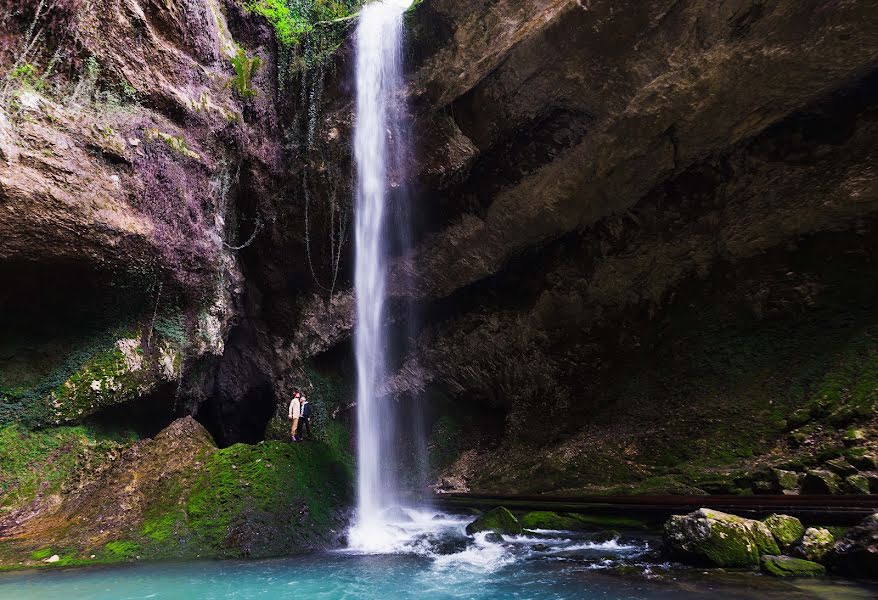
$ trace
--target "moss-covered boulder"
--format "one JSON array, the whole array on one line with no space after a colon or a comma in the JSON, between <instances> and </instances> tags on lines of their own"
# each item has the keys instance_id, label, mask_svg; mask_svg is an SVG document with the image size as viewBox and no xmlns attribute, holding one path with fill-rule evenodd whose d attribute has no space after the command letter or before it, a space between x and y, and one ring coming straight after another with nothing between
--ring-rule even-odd
<instances>
[{"instance_id":1,"label":"moss-covered boulder","mask_svg":"<svg viewBox=\"0 0 878 600\"><path fill-rule=\"evenodd\" d=\"M855 494L870 494L870 483L868 478L861 474L853 474L845 477L843 489L846 493Z\"/></svg>"},{"instance_id":2,"label":"moss-covered boulder","mask_svg":"<svg viewBox=\"0 0 878 600\"><path fill-rule=\"evenodd\" d=\"M878 469L878 455L868 452L863 448L852 448L846 453L846 457L851 464L860 470L869 471Z\"/></svg>"},{"instance_id":3,"label":"moss-covered boulder","mask_svg":"<svg viewBox=\"0 0 878 600\"><path fill-rule=\"evenodd\" d=\"M798 473L792 471L776 468L770 470L775 486L775 491L778 491L782 493L792 492L798 488L800 478Z\"/></svg>"},{"instance_id":4,"label":"moss-covered boulder","mask_svg":"<svg viewBox=\"0 0 878 600\"><path fill-rule=\"evenodd\" d=\"M664 526L664 551L671 558L691 565L717 567L752 567L759 566L762 555L780 555L780 550L769 528L762 522L746 519L706 508L702 508L692 513L682 516L673 516Z\"/></svg>"},{"instance_id":5,"label":"moss-covered boulder","mask_svg":"<svg viewBox=\"0 0 878 600\"><path fill-rule=\"evenodd\" d=\"M836 474L842 477L857 473L857 469L843 458L837 458L826 461L825 465L827 469Z\"/></svg>"},{"instance_id":6,"label":"moss-covered boulder","mask_svg":"<svg viewBox=\"0 0 878 600\"><path fill-rule=\"evenodd\" d=\"M525 529L536 530L559 530L576 531L584 528L583 523L572 516L562 515L556 512L550 511L533 511L527 513L521 517L520 522Z\"/></svg>"},{"instance_id":7,"label":"moss-covered boulder","mask_svg":"<svg viewBox=\"0 0 878 600\"><path fill-rule=\"evenodd\" d=\"M787 549L795 542L801 538L805 531L805 528L797 518L786 515L777 514L773 514L761 521L768 527L781 549Z\"/></svg>"},{"instance_id":8,"label":"moss-covered boulder","mask_svg":"<svg viewBox=\"0 0 878 600\"><path fill-rule=\"evenodd\" d=\"M297 444L270 442L217 449L208 432L189 416L176 421L153 439L139 441L125 450L109 467L86 473L82 485L63 493L60 502L37 504L36 516L23 512L0 517L0 531L8 532L8 540L0 536L0 565L44 566L43 557L60 554L59 566L145 559L170 559L252 557L278 556L324 548L336 544L352 499L352 468L330 445L321 443Z\"/></svg>"},{"instance_id":9,"label":"moss-covered boulder","mask_svg":"<svg viewBox=\"0 0 878 600\"><path fill-rule=\"evenodd\" d=\"M841 478L836 474L827 470L817 469L807 471L802 483L802 492L806 494L814 494L821 495L838 494L841 482Z\"/></svg>"},{"instance_id":10,"label":"moss-covered boulder","mask_svg":"<svg viewBox=\"0 0 878 600\"><path fill-rule=\"evenodd\" d=\"M549 530L576 531L593 531L597 529L615 528L626 529L646 529L646 523L638 519L613 515L569 513L559 513L552 511L532 511L521 516L519 520L525 529L536 530L542 529Z\"/></svg>"},{"instance_id":11,"label":"moss-covered boulder","mask_svg":"<svg viewBox=\"0 0 878 600\"><path fill-rule=\"evenodd\" d=\"M524 531L522 525L518 520L509 510L504 507L498 507L489 511L475 520L466 527L466 533L473 536L475 533L487 531L499 534L518 535Z\"/></svg>"},{"instance_id":12,"label":"moss-covered boulder","mask_svg":"<svg viewBox=\"0 0 878 600\"><path fill-rule=\"evenodd\" d=\"M832 549L834 542L834 538L832 534L828 529L811 527L805 530L802 538L795 543L790 549L790 555L797 558L818 562Z\"/></svg>"},{"instance_id":13,"label":"moss-covered boulder","mask_svg":"<svg viewBox=\"0 0 878 600\"><path fill-rule=\"evenodd\" d=\"M853 577L878 578L878 512L866 518L857 526L850 529L835 543L833 547L825 556L825 561L833 572Z\"/></svg>"},{"instance_id":14,"label":"moss-covered boulder","mask_svg":"<svg viewBox=\"0 0 878 600\"><path fill-rule=\"evenodd\" d=\"M781 577L812 577L824 575L827 569L822 565L811 561L785 556L767 555L762 558L762 567L763 571L771 575Z\"/></svg>"}]
</instances>

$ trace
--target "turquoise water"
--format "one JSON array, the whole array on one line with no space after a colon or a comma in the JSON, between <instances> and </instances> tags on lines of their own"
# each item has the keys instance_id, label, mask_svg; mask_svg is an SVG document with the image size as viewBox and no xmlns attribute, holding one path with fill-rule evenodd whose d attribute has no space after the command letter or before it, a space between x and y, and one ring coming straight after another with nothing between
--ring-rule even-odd
<instances>
[{"instance_id":1,"label":"turquoise water","mask_svg":"<svg viewBox=\"0 0 878 600\"><path fill-rule=\"evenodd\" d=\"M358 599L362 598L407 599L495 599L516 598L535 599L694 599L699 598L734 599L809 598L858 599L875 598L876 589L861 588L845 582L810 582L788 583L750 574L703 576L692 570L654 580L632 577L613 576L590 569L586 565L554 560L537 560L511 564L489 572L456 567L438 567L425 557L400 555L356 556L337 554L318 554L294 559L246 562L204 562L180 564L159 564L0 575L0 598L53 600L190 599Z\"/></svg>"},{"instance_id":2,"label":"turquoise water","mask_svg":"<svg viewBox=\"0 0 878 600\"><path fill-rule=\"evenodd\" d=\"M878 598L878 587L833 579L786 581L750 573L707 572L662 563L655 549L658 540L623 535L610 541L593 541L588 534L538 530L496 541L485 534L467 537L464 530L469 518L407 509L395 513L382 553L336 551L276 560L135 564L122 566L0 574L0 599L33 600L235 599L374 599L477 600L518 598L532 600L555 599L655 600L672 599L802 599L861 600Z\"/></svg>"}]
</instances>

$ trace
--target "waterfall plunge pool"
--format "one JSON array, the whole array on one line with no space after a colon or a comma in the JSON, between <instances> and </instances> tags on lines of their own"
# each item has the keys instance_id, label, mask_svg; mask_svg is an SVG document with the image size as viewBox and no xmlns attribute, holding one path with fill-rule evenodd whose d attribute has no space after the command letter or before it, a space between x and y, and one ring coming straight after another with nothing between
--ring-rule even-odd
<instances>
[{"instance_id":1,"label":"waterfall plunge pool","mask_svg":"<svg viewBox=\"0 0 878 600\"><path fill-rule=\"evenodd\" d=\"M654 553L655 540L624 537L607 542L591 542L586 534L554 531L538 531L492 543L484 533L469 538L464 531L468 518L407 510L408 516L391 524L397 532L396 545L382 554L366 554L348 549L273 560L133 564L121 566L0 574L0 598L53 600L186 599L372 599L464 599L479 600L517 598L532 600L553 599L699 599L710 597L729 599L815 599L852 600L878 597L878 587L836 579L802 580L780 580L748 572L705 571L662 564Z\"/></svg>"}]
</instances>

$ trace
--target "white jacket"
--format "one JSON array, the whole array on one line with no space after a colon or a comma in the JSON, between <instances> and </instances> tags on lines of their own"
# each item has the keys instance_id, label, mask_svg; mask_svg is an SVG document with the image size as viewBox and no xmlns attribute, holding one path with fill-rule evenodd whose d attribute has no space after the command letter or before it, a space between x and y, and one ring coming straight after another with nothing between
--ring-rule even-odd
<instances>
[{"instance_id":1,"label":"white jacket","mask_svg":"<svg viewBox=\"0 0 878 600\"><path fill-rule=\"evenodd\" d=\"M299 398L293 398L293 399L289 406L289 419L296 419L300 418L301 404Z\"/></svg>"}]
</instances>

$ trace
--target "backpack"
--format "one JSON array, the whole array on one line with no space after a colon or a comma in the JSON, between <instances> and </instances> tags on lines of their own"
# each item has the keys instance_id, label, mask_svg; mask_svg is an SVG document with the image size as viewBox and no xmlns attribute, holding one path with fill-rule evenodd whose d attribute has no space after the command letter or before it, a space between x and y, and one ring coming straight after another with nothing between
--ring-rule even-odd
<instances>
[{"instance_id":1,"label":"backpack","mask_svg":"<svg viewBox=\"0 0 878 600\"><path fill-rule=\"evenodd\" d=\"M310 418L311 414L311 405L310 403L306 403L302 406L301 411L301 416L305 418Z\"/></svg>"}]
</instances>

